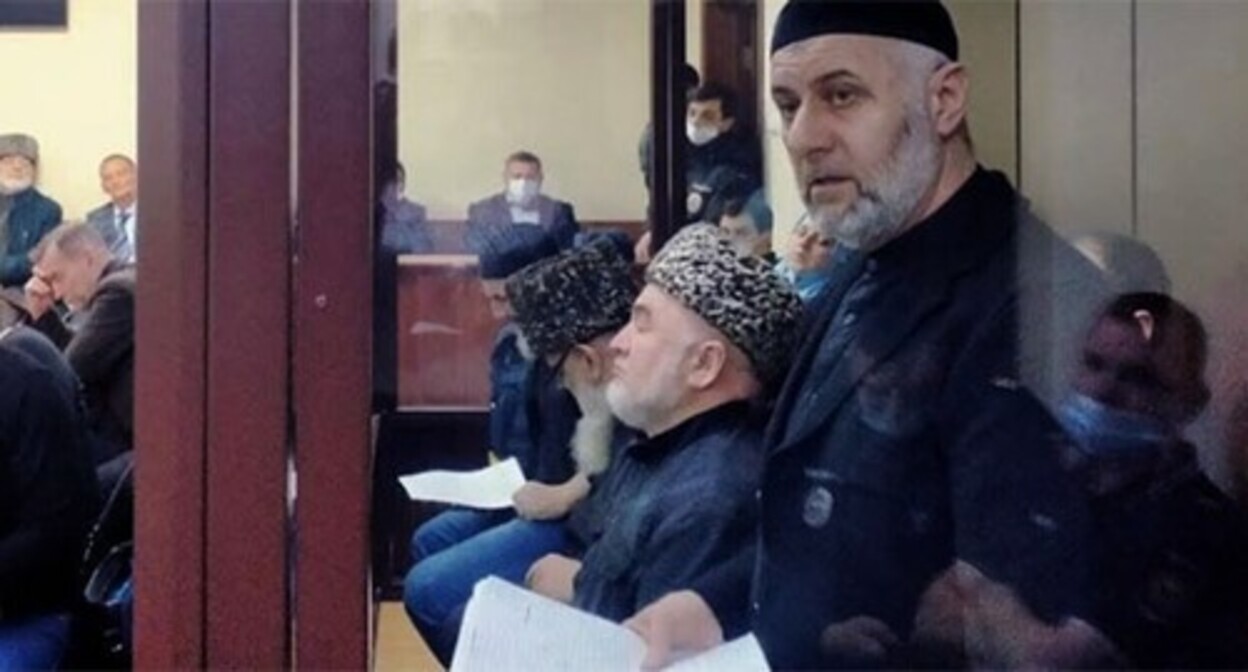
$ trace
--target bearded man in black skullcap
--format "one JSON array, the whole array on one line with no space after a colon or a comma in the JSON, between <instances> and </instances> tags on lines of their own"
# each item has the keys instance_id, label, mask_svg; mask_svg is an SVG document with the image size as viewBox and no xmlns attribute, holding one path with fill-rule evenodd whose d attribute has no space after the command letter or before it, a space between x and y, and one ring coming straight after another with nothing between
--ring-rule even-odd
<instances>
[{"instance_id":1,"label":"bearded man in black skullcap","mask_svg":"<svg viewBox=\"0 0 1248 672\"><path fill-rule=\"evenodd\" d=\"M1004 176L977 165L968 126L969 82L951 17L937 1L793 1L778 17L771 49L771 92L804 203L815 226L838 245L827 287L815 305L765 436L767 459L761 488L759 552L751 561L656 602L629 622L651 645L651 664L665 660L672 648L701 648L747 627L755 631L773 668L783 669L973 663L1001 666L1082 662L1105 642L1086 621L1088 504L1055 459L1064 436L1041 402L1052 399L1062 383L1051 375L1071 351L1099 289L1096 271L1033 217ZM983 641L974 638L980 618L991 618L1005 636ZM1089 298L1088 307L1058 306L1059 298Z\"/></svg>"}]
</instances>

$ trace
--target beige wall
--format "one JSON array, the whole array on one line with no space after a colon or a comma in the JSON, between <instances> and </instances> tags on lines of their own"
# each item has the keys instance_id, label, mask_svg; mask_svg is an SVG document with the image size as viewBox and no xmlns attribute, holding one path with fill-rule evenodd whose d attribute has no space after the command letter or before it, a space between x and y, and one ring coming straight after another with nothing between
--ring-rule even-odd
<instances>
[{"instance_id":1,"label":"beige wall","mask_svg":"<svg viewBox=\"0 0 1248 672\"><path fill-rule=\"evenodd\" d=\"M76 0L69 3L68 30L48 31L0 31L0 62L7 64L0 72L0 91L6 92L4 101L0 103L0 132L25 132L35 136L41 144L40 189L62 204L66 218L79 218L106 199L100 190L97 169L101 158L116 151L134 156L137 130L137 0Z\"/></svg>"},{"instance_id":2,"label":"beige wall","mask_svg":"<svg viewBox=\"0 0 1248 672\"><path fill-rule=\"evenodd\" d=\"M703 33L704 11L704 0L686 0L686 62L694 67L700 75L704 72L703 61Z\"/></svg>"},{"instance_id":3,"label":"beige wall","mask_svg":"<svg viewBox=\"0 0 1248 672\"><path fill-rule=\"evenodd\" d=\"M545 164L546 192L573 203L581 219L644 219L646 198L637 157L637 143L649 113L649 4L632 0L403 0L398 3L399 59L399 155L407 169L410 197L427 205L433 218L461 218L470 202L501 189L502 160L515 149L526 148L538 154Z\"/></svg>"},{"instance_id":4,"label":"beige wall","mask_svg":"<svg viewBox=\"0 0 1248 672\"><path fill-rule=\"evenodd\" d=\"M948 2L959 31L961 56L972 75L971 127L980 159L985 165L1004 171L1013 179L1016 175L1017 156L1015 26L1016 3L1006 1L952 0ZM764 151L768 197L775 213L775 247L784 246L790 228L803 212L794 178L782 140L780 120L766 92L770 90L769 70L764 67L765 81L761 90L766 98L764 105ZM764 0L764 33L759 43L769 50L771 32L784 0Z\"/></svg>"}]
</instances>

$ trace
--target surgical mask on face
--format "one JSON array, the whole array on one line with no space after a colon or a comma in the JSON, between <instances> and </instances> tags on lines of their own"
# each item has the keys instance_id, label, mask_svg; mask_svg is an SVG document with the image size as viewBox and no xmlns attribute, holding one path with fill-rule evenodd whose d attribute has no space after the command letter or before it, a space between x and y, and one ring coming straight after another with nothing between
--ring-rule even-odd
<instances>
[{"instance_id":1,"label":"surgical mask on face","mask_svg":"<svg viewBox=\"0 0 1248 672\"><path fill-rule=\"evenodd\" d=\"M699 125L692 121L687 121L687 137L692 144L699 146L705 145L717 138L720 132L717 127L706 125Z\"/></svg>"},{"instance_id":2,"label":"surgical mask on face","mask_svg":"<svg viewBox=\"0 0 1248 672\"><path fill-rule=\"evenodd\" d=\"M537 180L521 178L516 178L508 180L507 189L507 199L510 203L517 204L528 204L536 198L540 190L540 184Z\"/></svg>"},{"instance_id":3,"label":"surgical mask on face","mask_svg":"<svg viewBox=\"0 0 1248 672\"><path fill-rule=\"evenodd\" d=\"M1143 414L1112 408L1088 396L1076 393L1067 399L1058 410L1058 420L1079 449L1091 457L1124 457L1141 454L1154 449L1170 440L1174 434L1172 427L1162 420Z\"/></svg>"}]
</instances>

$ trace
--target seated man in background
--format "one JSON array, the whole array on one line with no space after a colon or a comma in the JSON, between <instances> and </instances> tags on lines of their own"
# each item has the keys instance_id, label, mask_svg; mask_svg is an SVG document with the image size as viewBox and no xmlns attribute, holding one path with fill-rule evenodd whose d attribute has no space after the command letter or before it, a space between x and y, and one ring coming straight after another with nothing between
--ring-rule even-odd
<instances>
[{"instance_id":1,"label":"seated man in background","mask_svg":"<svg viewBox=\"0 0 1248 672\"><path fill-rule=\"evenodd\" d=\"M102 483L107 490L128 464L133 437L134 315L135 270L114 258L97 229L85 223L66 223L52 230L31 254L35 273L25 286L26 308L33 327L46 335L63 350L70 365L83 385L87 408L87 422L93 438L93 450ZM59 301L68 307L75 327L71 329L56 311L54 304Z\"/></svg>"},{"instance_id":2,"label":"seated man in background","mask_svg":"<svg viewBox=\"0 0 1248 672\"><path fill-rule=\"evenodd\" d=\"M69 612L75 603L79 565L86 534L99 506L99 494L82 416L72 397L67 395L64 377L14 345L11 331L0 334L0 670L56 669L69 639Z\"/></svg>"},{"instance_id":3,"label":"seated man in background","mask_svg":"<svg viewBox=\"0 0 1248 672\"><path fill-rule=\"evenodd\" d=\"M381 245L384 250L393 254L422 254L435 252L435 246L427 219L426 207L408 199L405 194L406 182L406 174L404 166L400 163L395 166L394 179L382 192L380 199L383 220Z\"/></svg>"},{"instance_id":4,"label":"seated man in background","mask_svg":"<svg viewBox=\"0 0 1248 672\"><path fill-rule=\"evenodd\" d=\"M0 135L0 251L4 255L0 259L0 287L21 287L31 275L31 264L28 254L46 234L62 221L62 211L60 205L44 195L35 187L39 159L38 144L33 137L23 134Z\"/></svg>"},{"instance_id":5,"label":"seated man in background","mask_svg":"<svg viewBox=\"0 0 1248 672\"><path fill-rule=\"evenodd\" d=\"M137 202L137 166L131 157L120 154L111 154L103 159L99 167L101 187L108 196L110 201L87 213L86 221L100 233L114 258L123 263L133 264L136 260L137 224L138 209Z\"/></svg>"},{"instance_id":6,"label":"seated man in background","mask_svg":"<svg viewBox=\"0 0 1248 672\"><path fill-rule=\"evenodd\" d=\"M614 375L605 395L615 417L645 435L622 447L595 496L608 496L605 528L580 561L557 555L545 557L530 570L529 583L536 591L612 620L622 620L666 593L688 587L702 577L744 557L751 557L756 517L755 493L763 462L760 407L752 406L786 371L802 310L799 298L760 258L741 255L712 225L695 225L680 231L647 267L647 284L634 305L630 322L612 341Z\"/></svg>"},{"instance_id":7,"label":"seated man in background","mask_svg":"<svg viewBox=\"0 0 1248 672\"><path fill-rule=\"evenodd\" d=\"M573 434L560 445L548 444L561 454L548 457L574 462L576 472L559 481L531 479L514 496L517 519L486 530L420 560L405 579L405 603L410 617L436 656L445 663L449 662L459 630L460 613L478 580L493 575L519 583L530 564L547 553L568 551L570 541L562 519L590 491L590 480L606 468L614 423L603 398L610 365L605 343L626 320L635 291L626 261L609 241L598 241L535 264L515 274L507 281L506 297L514 308L516 321L534 357L572 394L581 413ZM538 414L533 422L559 422L563 418L548 418Z\"/></svg>"},{"instance_id":8,"label":"seated man in background","mask_svg":"<svg viewBox=\"0 0 1248 672\"><path fill-rule=\"evenodd\" d=\"M579 228L571 204L542 195L541 188L544 177L541 160L535 155L526 151L518 151L506 158L503 175L504 191L470 205L467 216L466 242L469 250L476 251L493 230L515 226L539 226L557 242L561 249L569 248Z\"/></svg>"}]
</instances>

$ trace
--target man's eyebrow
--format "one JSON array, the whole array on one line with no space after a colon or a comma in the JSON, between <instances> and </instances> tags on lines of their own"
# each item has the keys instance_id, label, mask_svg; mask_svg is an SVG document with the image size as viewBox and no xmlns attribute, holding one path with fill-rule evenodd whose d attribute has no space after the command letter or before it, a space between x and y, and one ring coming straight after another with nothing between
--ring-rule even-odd
<instances>
[{"instance_id":1,"label":"man's eyebrow","mask_svg":"<svg viewBox=\"0 0 1248 672\"><path fill-rule=\"evenodd\" d=\"M839 79L848 79L861 83L861 79L857 74L846 68L839 68L834 70L824 73L809 81L809 87L817 87ZM782 85L773 85L771 90L773 95L781 94L790 95L794 95L794 92L789 87Z\"/></svg>"}]
</instances>

